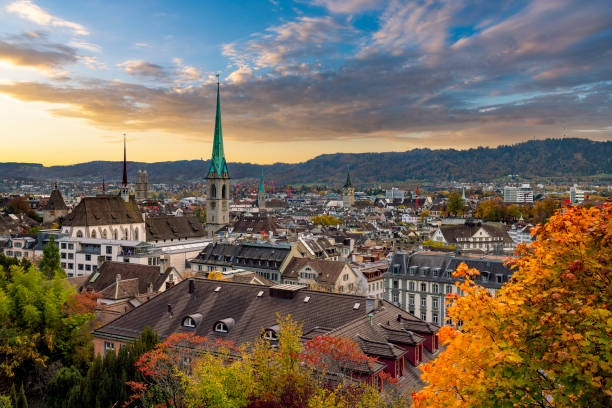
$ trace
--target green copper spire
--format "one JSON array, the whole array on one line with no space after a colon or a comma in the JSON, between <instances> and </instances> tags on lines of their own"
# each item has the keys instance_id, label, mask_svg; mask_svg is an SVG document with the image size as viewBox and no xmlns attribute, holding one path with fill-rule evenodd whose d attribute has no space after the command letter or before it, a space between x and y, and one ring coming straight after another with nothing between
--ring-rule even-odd
<instances>
[{"instance_id":1,"label":"green copper spire","mask_svg":"<svg viewBox=\"0 0 612 408\"><path fill-rule=\"evenodd\" d=\"M215 173L219 177L228 172L224 154L222 132L220 98L220 85L218 79L217 84L217 99L214 135L212 154L209 171L209 173Z\"/></svg>"},{"instance_id":2,"label":"green copper spire","mask_svg":"<svg viewBox=\"0 0 612 408\"><path fill-rule=\"evenodd\" d=\"M345 188L352 187L352 184L350 176L350 171L347 170L347 177L346 182L344 186Z\"/></svg>"},{"instance_id":3,"label":"green copper spire","mask_svg":"<svg viewBox=\"0 0 612 408\"><path fill-rule=\"evenodd\" d=\"M259 193L264 193L265 195L265 188L263 174L263 167L261 170L260 182L259 189Z\"/></svg>"},{"instance_id":4,"label":"green copper spire","mask_svg":"<svg viewBox=\"0 0 612 408\"><path fill-rule=\"evenodd\" d=\"M462 187L462 200L464 201L466 200L465 191L465 187Z\"/></svg>"}]
</instances>

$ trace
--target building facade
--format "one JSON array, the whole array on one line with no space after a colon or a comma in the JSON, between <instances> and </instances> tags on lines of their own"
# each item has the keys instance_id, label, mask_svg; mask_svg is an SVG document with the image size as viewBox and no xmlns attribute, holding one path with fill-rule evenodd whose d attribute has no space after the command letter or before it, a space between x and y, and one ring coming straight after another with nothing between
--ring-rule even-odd
<instances>
[{"instance_id":1,"label":"building facade","mask_svg":"<svg viewBox=\"0 0 612 408\"><path fill-rule=\"evenodd\" d=\"M457 256L452 253L430 252L423 251L412 254L402 253L395 253L385 276L385 299L424 321L439 325L447 322L447 312L445 302L445 296L450 293L457 293L462 294L454 284L459 279L452 277L453 273L461 263L466 263L468 267L478 269L480 274L476 279L476 283L486 288L492 293L499 289L512 275L511 271L504 265L505 257L495 256L472 257L468 256Z\"/></svg>"},{"instance_id":2,"label":"building facade","mask_svg":"<svg viewBox=\"0 0 612 408\"><path fill-rule=\"evenodd\" d=\"M533 203L533 191L529 184L524 184L519 187L515 186L504 186L504 202L511 203Z\"/></svg>"},{"instance_id":3,"label":"building facade","mask_svg":"<svg viewBox=\"0 0 612 408\"><path fill-rule=\"evenodd\" d=\"M146 170L138 170L136 183L135 190L135 196L136 200L140 201L144 201L150 199L149 186L148 174Z\"/></svg>"}]
</instances>

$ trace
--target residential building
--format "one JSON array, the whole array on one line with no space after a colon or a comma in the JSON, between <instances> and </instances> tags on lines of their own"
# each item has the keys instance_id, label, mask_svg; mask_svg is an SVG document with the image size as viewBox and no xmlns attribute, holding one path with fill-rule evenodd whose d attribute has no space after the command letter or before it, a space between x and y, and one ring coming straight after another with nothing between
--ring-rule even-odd
<instances>
[{"instance_id":1,"label":"residential building","mask_svg":"<svg viewBox=\"0 0 612 408\"><path fill-rule=\"evenodd\" d=\"M479 251L485 253L496 253L513 252L515 245L502 224L492 223L484 223L467 221L463 224L440 225L434 232L431 237L432 240L449 246L456 246L457 249L464 251Z\"/></svg>"},{"instance_id":2,"label":"residential building","mask_svg":"<svg viewBox=\"0 0 612 408\"><path fill-rule=\"evenodd\" d=\"M375 362L356 369L356 377L375 385L379 384L382 373L398 380L400 388L413 391L425 385L420 381L419 363L433 360L439 348L437 337L438 326L424 322L386 301L369 299L359 296L310 290L298 285L278 285L270 287L198 278L189 278L163 292L134 310L93 331L95 354L100 354L118 350L123 345L134 340L145 327L150 327L163 339L175 333L191 333L211 340L222 339L240 346L262 337L274 344L278 341L279 331L278 316L290 316L302 326L303 341L322 335L349 337L354 341L366 355L378 358Z\"/></svg>"},{"instance_id":3,"label":"residential building","mask_svg":"<svg viewBox=\"0 0 612 408\"><path fill-rule=\"evenodd\" d=\"M234 244L224 243L216 243L207 247L196 257L190 260L192 273L206 277L211 271L224 272L239 269L258 273L265 278L277 283L281 283L281 273L293 257L300 256L295 247L287 244L251 242L243 242Z\"/></svg>"},{"instance_id":4,"label":"residential building","mask_svg":"<svg viewBox=\"0 0 612 408\"><path fill-rule=\"evenodd\" d=\"M574 184L570 189L570 200L571 204L578 204L582 203L585 199L585 191L580 190L576 184Z\"/></svg>"},{"instance_id":5,"label":"residential building","mask_svg":"<svg viewBox=\"0 0 612 408\"><path fill-rule=\"evenodd\" d=\"M205 238L207 234L202 224L199 220L197 216L165 216L146 217L145 221L146 231L146 241L155 243L164 242L170 242L186 240L197 238Z\"/></svg>"},{"instance_id":6,"label":"residential building","mask_svg":"<svg viewBox=\"0 0 612 408\"><path fill-rule=\"evenodd\" d=\"M504 186L504 202L511 203L533 203L533 191L529 184L523 184L520 186Z\"/></svg>"},{"instance_id":7,"label":"residential building","mask_svg":"<svg viewBox=\"0 0 612 408\"><path fill-rule=\"evenodd\" d=\"M294 257L286 266L282 271L282 282L289 284L305 285L316 289L320 289L332 292L365 294L359 283L359 277L351 267L346 262L307 258L302 258Z\"/></svg>"},{"instance_id":8,"label":"residential building","mask_svg":"<svg viewBox=\"0 0 612 408\"><path fill-rule=\"evenodd\" d=\"M386 259L373 262L351 263L351 267L365 278L367 282L367 296L370 298L375 298L380 299L384 298L384 279L383 275L387 272L389 263Z\"/></svg>"},{"instance_id":9,"label":"residential building","mask_svg":"<svg viewBox=\"0 0 612 408\"><path fill-rule=\"evenodd\" d=\"M486 288L493 293L509 280L512 274L511 270L504 264L506 257L496 256L458 256L452 253L422 251L412 254L398 252L393 255L388 271L384 274L385 284L385 299L398 306L424 321L439 325L445 323L447 319L447 312L445 302L445 295L451 293L460 293L454 283L459 279L452 277L453 273L461 263L465 263L470 268L477 268L481 274L475 278L476 283Z\"/></svg>"}]
</instances>

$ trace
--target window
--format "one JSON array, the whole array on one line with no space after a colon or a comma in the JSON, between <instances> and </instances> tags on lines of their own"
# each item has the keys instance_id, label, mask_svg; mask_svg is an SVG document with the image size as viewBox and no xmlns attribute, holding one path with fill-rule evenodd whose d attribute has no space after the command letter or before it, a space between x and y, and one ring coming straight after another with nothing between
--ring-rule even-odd
<instances>
[{"instance_id":1,"label":"window","mask_svg":"<svg viewBox=\"0 0 612 408\"><path fill-rule=\"evenodd\" d=\"M214 184L211 186L210 193L211 198L216 198L216 187Z\"/></svg>"},{"instance_id":2,"label":"window","mask_svg":"<svg viewBox=\"0 0 612 408\"><path fill-rule=\"evenodd\" d=\"M411 281L409 283L409 290L411 291L415 291L415 282Z\"/></svg>"},{"instance_id":3,"label":"window","mask_svg":"<svg viewBox=\"0 0 612 408\"><path fill-rule=\"evenodd\" d=\"M434 313L433 316L433 323L437 324L439 320L438 314Z\"/></svg>"},{"instance_id":4,"label":"window","mask_svg":"<svg viewBox=\"0 0 612 408\"><path fill-rule=\"evenodd\" d=\"M427 284L425 283L421 283L421 290L422 292L426 292L427 290Z\"/></svg>"},{"instance_id":5,"label":"window","mask_svg":"<svg viewBox=\"0 0 612 408\"><path fill-rule=\"evenodd\" d=\"M262 336L263 339L269 341L273 341L277 340L277 336L275 332L272 330L265 330Z\"/></svg>"},{"instance_id":6,"label":"window","mask_svg":"<svg viewBox=\"0 0 612 408\"><path fill-rule=\"evenodd\" d=\"M397 304L399 303L399 293L395 292L392 295L392 303Z\"/></svg>"},{"instance_id":7,"label":"window","mask_svg":"<svg viewBox=\"0 0 612 408\"><path fill-rule=\"evenodd\" d=\"M104 352L106 353L110 351L115 351L115 346L113 342L105 341L104 344Z\"/></svg>"},{"instance_id":8,"label":"window","mask_svg":"<svg viewBox=\"0 0 612 408\"><path fill-rule=\"evenodd\" d=\"M419 268L416 266L411 266L410 269L410 275L414 275L416 274L416 270Z\"/></svg>"},{"instance_id":9,"label":"window","mask_svg":"<svg viewBox=\"0 0 612 408\"><path fill-rule=\"evenodd\" d=\"M438 277L440 273L441 268L434 268L433 272L433 276L436 277Z\"/></svg>"},{"instance_id":10,"label":"window","mask_svg":"<svg viewBox=\"0 0 612 408\"><path fill-rule=\"evenodd\" d=\"M66 243L61 243L61 249L66 249Z\"/></svg>"},{"instance_id":11,"label":"window","mask_svg":"<svg viewBox=\"0 0 612 408\"><path fill-rule=\"evenodd\" d=\"M415 304L415 296L413 295L409 295L409 304L410 306L414 306Z\"/></svg>"},{"instance_id":12,"label":"window","mask_svg":"<svg viewBox=\"0 0 612 408\"><path fill-rule=\"evenodd\" d=\"M81 271L84 269L84 265L82 264L78 264L78 270L82 270Z\"/></svg>"},{"instance_id":13,"label":"window","mask_svg":"<svg viewBox=\"0 0 612 408\"><path fill-rule=\"evenodd\" d=\"M422 296L424 297L421 297L421 307L426 307L426 297Z\"/></svg>"},{"instance_id":14,"label":"window","mask_svg":"<svg viewBox=\"0 0 612 408\"><path fill-rule=\"evenodd\" d=\"M134 240L138 240L139 238L139 230L136 228L134 231Z\"/></svg>"},{"instance_id":15,"label":"window","mask_svg":"<svg viewBox=\"0 0 612 408\"><path fill-rule=\"evenodd\" d=\"M78 230L80 231L77 231L76 236L78 238L82 238L83 236L83 235L82 231Z\"/></svg>"},{"instance_id":16,"label":"window","mask_svg":"<svg viewBox=\"0 0 612 408\"><path fill-rule=\"evenodd\" d=\"M113 232L113 238L114 240L118 240L118 231L116 228Z\"/></svg>"},{"instance_id":17,"label":"window","mask_svg":"<svg viewBox=\"0 0 612 408\"><path fill-rule=\"evenodd\" d=\"M221 191L222 199L228 198L227 197L226 184L225 186L225 183L222 187L222 193Z\"/></svg>"},{"instance_id":18,"label":"window","mask_svg":"<svg viewBox=\"0 0 612 408\"><path fill-rule=\"evenodd\" d=\"M68 249L70 250L74 249L74 244L70 243L68 245Z\"/></svg>"},{"instance_id":19,"label":"window","mask_svg":"<svg viewBox=\"0 0 612 408\"><path fill-rule=\"evenodd\" d=\"M68 263L68 269L72 269L74 268L74 264L72 263Z\"/></svg>"},{"instance_id":20,"label":"window","mask_svg":"<svg viewBox=\"0 0 612 408\"><path fill-rule=\"evenodd\" d=\"M183 322L183 326L185 327L194 328L196 327L196 324L193 318L189 317L186 317Z\"/></svg>"},{"instance_id":21,"label":"window","mask_svg":"<svg viewBox=\"0 0 612 408\"><path fill-rule=\"evenodd\" d=\"M73 258L74 260L74 254L72 253L68 253L68 259L72 260Z\"/></svg>"},{"instance_id":22,"label":"window","mask_svg":"<svg viewBox=\"0 0 612 408\"><path fill-rule=\"evenodd\" d=\"M439 299L436 297L435 296L432 300L432 304L434 309L438 309L439 305Z\"/></svg>"},{"instance_id":23,"label":"window","mask_svg":"<svg viewBox=\"0 0 612 408\"><path fill-rule=\"evenodd\" d=\"M215 332L222 333L228 333L228 329L226 325L222 322L219 322L215 325L214 330Z\"/></svg>"},{"instance_id":24,"label":"window","mask_svg":"<svg viewBox=\"0 0 612 408\"><path fill-rule=\"evenodd\" d=\"M394 264L393 267L393 273L395 274L399 274L400 270L400 265L398 264Z\"/></svg>"},{"instance_id":25,"label":"window","mask_svg":"<svg viewBox=\"0 0 612 408\"><path fill-rule=\"evenodd\" d=\"M348 274L344 274L343 277L343 281L347 281L349 278Z\"/></svg>"},{"instance_id":26,"label":"window","mask_svg":"<svg viewBox=\"0 0 612 408\"><path fill-rule=\"evenodd\" d=\"M91 231L91 236L92 238L96 238L97 236L96 231L94 230Z\"/></svg>"},{"instance_id":27,"label":"window","mask_svg":"<svg viewBox=\"0 0 612 408\"><path fill-rule=\"evenodd\" d=\"M106 253L107 255L111 255L112 253L112 246L106 246Z\"/></svg>"},{"instance_id":28,"label":"window","mask_svg":"<svg viewBox=\"0 0 612 408\"><path fill-rule=\"evenodd\" d=\"M432 292L434 293L438 293L439 289L439 288L438 284L432 284Z\"/></svg>"},{"instance_id":29,"label":"window","mask_svg":"<svg viewBox=\"0 0 612 408\"><path fill-rule=\"evenodd\" d=\"M398 289L399 287L399 282L398 280L394 280L393 283L393 289Z\"/></svg>"},{"instance_id":30,"label":"window","mask_svg":"<svg viewBox=\"0 0 612 408\"><path fill-rule=\"evenodd\" d=\"M496 275L497 282L498 284L502 284L503 282L503 275Z\"/></svg>"},{"instance_id":31,"label":"window","mask_svg":"<svg viewBox=\"0 0 612 408\"><path fill-rule=\"evenodd\" d=\"M85 260L87 261L91 261L91 256L90 254L86 254L85 256Z\"/></svg>"},{"instance_id":32,"label":"window","mask_svg":"<svg viewBox=\"0 0 612 408\"><path fill-rule=\"evenodd\" d=\"M446 285L446 293L448 294L452 293L452 285Z\"/></svg>"},{"instance_id":33,"label":"window","mask_svg":"<svg viewBox=\"0 0 612 408\"><path fill-rule=\"evenodd\" d=\"M426 321L426 313L422 312L421 315L421 320Z\"/></svg>"},{"instance_id":34,"label":"window","mask_svg":"<svg viewBox=\"0 0 612 408\"><path fill-rule=\"evenodd\" d=\"M66 253L63 252L60 254L62 259L66 259Z\"/></svg>"}]
</instances>

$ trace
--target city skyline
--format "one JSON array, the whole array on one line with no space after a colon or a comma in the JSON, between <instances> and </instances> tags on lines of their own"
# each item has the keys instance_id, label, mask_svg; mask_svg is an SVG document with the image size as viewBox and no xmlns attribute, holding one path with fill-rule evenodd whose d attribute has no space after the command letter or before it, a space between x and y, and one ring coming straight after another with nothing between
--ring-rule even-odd
<instances>
[{"instance_id":1,"label":"city skyline","mask_svg":"<svg viewBox=\"0 0 612 408\"><path fill-rule=\"evenodd\" d=\"M177 5L161 2L110 3L93 1L70 5L52 1L0 1L0 129L3 145L0 161L34 162L49 165L78 163L95 160L118 160L123 132L127 133L131 161L152 162L206 158L210 155L213 133L216 73L220 73L227 161L256 163L301 162L323 153L403 151L415 148L464 148L512 144L536 138L568 136L602 140L612 139L609 60L612 40L612 9L605 1L575 2L512 1L490 4L448 2L352 1L315 0L290 2L266 1L224 5L207 2Z\"/></svg>"}]
</instances>

